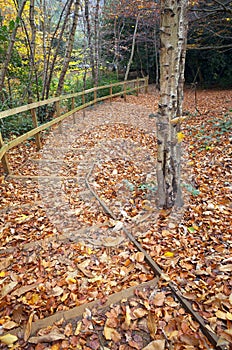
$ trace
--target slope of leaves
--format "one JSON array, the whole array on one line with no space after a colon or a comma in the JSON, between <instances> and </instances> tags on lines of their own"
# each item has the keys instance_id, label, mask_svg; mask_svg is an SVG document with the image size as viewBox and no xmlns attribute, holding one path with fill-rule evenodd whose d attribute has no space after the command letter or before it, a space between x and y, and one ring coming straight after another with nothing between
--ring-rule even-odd
<instances>
[{"instance_id":1,"label":"slope of leaves","mask_svg":"<svg viewBox=\"0 0 232 350\"><path fill-rule=\"evenodd\" d=\"M42 153L35 153L32 141L10 151L10 162L15 174L30 177L21 179L1 179L1 246L0 277L1 289L0 312L1 332L11 334L15 327L29 325L34 321L97 299L104 301L111 294L152 279L153 274L145 263L143 255L137 251L124 235L121 224L125 224L151 256L178 286L184 296L192 302L194 310L199 312L213 331L232 343L231 220L231 122L232 96L231 91L199 91L195 103L193 90L186 91L184 109L188 117L183 126L183 166L187 175L183 184L185 205L181 213L157 213L155 209L155 193L156 187L155 170L155 120L148 116L157 109L157 93L151 89L149 95L128 96L126 105L119 98L111 105L103 104L94 109L94 119L99 118L97 126L88 127L93 110L89 108L82 122L71 128L76 131L67 139L65 134L47 136L43 143L53 146ZM83 318L71 322L63 320L37 334L39 338L28 340L30 334L28 326L25 333L17 333L17 338L8 340L17 349L147 349L209 349L210 345L191 316L186 313L167 288L165 281L160 280L155 288L135 292L134 296L104 310L86 310ZM96 199L86 190L85 180L92 167L89 180L94 190L118 217L118 221L113 220L103 212ZM40 189L41 183L29 176L62 177L46 188L46 194ZM61 221L57 213L62 213L67 202L69 207ZM106 114L111 116L111 123L101 123ZM67 147L61 160L60 147ZM2 338L2 348L7 347ZM21 162L28 157L27 163ZM125 119L131 121L127 125Z\"/></svg>"}]
</instances>

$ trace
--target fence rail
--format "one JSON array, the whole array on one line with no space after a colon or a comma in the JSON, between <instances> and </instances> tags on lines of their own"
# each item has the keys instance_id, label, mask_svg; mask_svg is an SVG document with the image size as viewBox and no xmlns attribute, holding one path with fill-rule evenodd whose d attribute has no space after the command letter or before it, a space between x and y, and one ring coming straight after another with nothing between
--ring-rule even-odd
<instances>
[{"instance_id":1,"label":"fence rail","mask_svg":"<svg viewBox=\"0 0 232 350\"><path fill-rule=\"evenodd\" d=\"M33 125L33 129L14 139L8 142L4 142L1 132L0 133L0 159L5 173L10 175L10 168L7 153L10 149L18 145L31 137L35 136L36 145L38 151L41 147L41 131L61 122L63 120L78 111L104 100L108 99L112 102L112 98L118 96L123 96L125 101L128 93L134 92L138 95L141 89L144 88L146 94L148 87L148 77L127 81L125 81L96 87L76 93L64 95L37 102L32 103L8 110L0 112L0 120L12 116L25 112L30 111ZM50 121L43 124L39 125L36 111L39 107L43 106L55 103L56 117ZM64 100L71 100L71 110L61 115L60 102ZM109 94L97 98L97 92L104 89L109 89ZM82 98L82 105L75 107L75 98L80 97ZM93 99L86 103L86 96L91 93L93 93ZM120 92L113 93L113 88L119 86L123 87Z\"/></svg>"}]
</instances>

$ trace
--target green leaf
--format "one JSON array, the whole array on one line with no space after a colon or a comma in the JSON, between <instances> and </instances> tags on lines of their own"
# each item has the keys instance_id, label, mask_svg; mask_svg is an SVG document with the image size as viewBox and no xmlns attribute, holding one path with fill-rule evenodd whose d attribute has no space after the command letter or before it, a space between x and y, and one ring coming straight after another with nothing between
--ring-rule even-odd
<instances>
[{"instance_id":1,"label":"green leaf","mask_svg":"<svg viewBox=\"0 0 232 350\"><path fill-rule=\"evenodd\" d=\"M11 31L15 28L15 24L14 20L11 20L9 23L9 30Z\"/></svg>"},{"instance_id":2,"label":"green leaf","mask_svg":"<svg viewBox=\"0 0 232 350\"><path fill-rule=\"evenodd\" d=\"M196 231L194 227L189 227L187 228L190 233L194 233Z\"/></svg>"}]
</instances>

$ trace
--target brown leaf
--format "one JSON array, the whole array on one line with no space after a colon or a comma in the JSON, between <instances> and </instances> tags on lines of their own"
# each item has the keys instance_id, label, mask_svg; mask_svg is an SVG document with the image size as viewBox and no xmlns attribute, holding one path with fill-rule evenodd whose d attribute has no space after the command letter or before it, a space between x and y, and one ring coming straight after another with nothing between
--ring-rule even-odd
<instances>
[{"instance_id":1,"label":"brown leaf","mask_svg":"<svg viewBox=\"0 0 232 350\"><path fill-rule=\"evenodd\" d=\"M146 314L147 316L148 311L146 309L140 308L136 308L138 309L133 310L133 316L136 318L141 318L145 316Z\"/></svg>"},{"instance_id":2,"label":"brown leaf","mask_svg":"<svg viewBox=\"0 0 232 350\"><path fill-rule=\"evenodd\" d=\"M65 335L61 333L56 330L54 330L50 332L50 333L36 337L33 337L29 338L28 342L30 343L37 344L45 342L51 342L59 340L61 340L65 339Z\"/></svg>"},{"instance_id":3,"label":"brown leaf","mask_svg":"<svg viewBox=\"0 0 232 350\"><path fill-rule=\"evenodd\" d=\"M14 296L18 296L19 297L24 294L38 287L40 283L38 282L35 283L30 285L23 286L19 288L12 292L13 297Z\"/></svg>"},{"instance_id":4,"label":"brown leaf","mask_svg":"<svg viewBox=\"0 0 232 350\"><path fill-rule=\"evenodd\" d=\"M153 312L149 311L148 315L147 324L148 329L152 338L154 338L157 331L157 324L156 326L157 321L155 317L155 314Z\"/></svg>"},{"instance_id":5,"label":"brown leaf","mask_svg":"<svg viewBox=\"0 0 232 350\"><path fill-rule=\"evenodd\" d=\"M226 265L221 265L219 268L220 271L223 272L232 272L232 264L228 264Z\"/></svg>"},{"instance_id":6,"label":"brown leaf","mask_svg":"<svg viewBox=\"0 0 232 350\"><path fill-rule=\"evenodd\" d=\"M9 330L14 328L18 326L18 323L17 323L13 321L7 321L7 322L3 324L3 329L5 330Z\"/></svg>"},{"instance_id":7,"label":"brown leaf","mask_svg":"<svg viewBox=\"0 0 232 350\"><path fill-rule=\"evenodd\" d=\"M1 299L3 298L11 292L15 287L18 283L19 282L10 282L10 283L6 285L1 289L0 298Z\"/></svg>"},{"instance_id":8,"label":"brown leaf","mask_svg":"<svg viewBox=\"0 0 232 350\"><path fill-rule=\"evenodd\" d=\"M93 278L94 276L91 272L85 269L86 265L84 261L83 263L77 264L78 269L87 277L89 278Z\"/></svg>"},{"instance_id":9,"label":"brown leaf","mask_svg":"<svg viewBox=\"0 0 232 350\"><path fill-rule=\"evenodd\" d=\"M11 255L6 258L0 261L0 271L8 268L13 260L13 256Z\"/></svg>"},{"instance_id":10,"label":"brown leaf","mask_svg":"<svg viewBox=\"0 0 232 350\"><path fill-rule=\"evenodd\" d=\"M105 325L104 328L103 332L104 336L106 339L107 340L113 340L115 342L119 341L121 339L121 335L118 333L116 329L112 328L109 327Z\"/></svg>"},{"instance_id":11,"label":"brown leaf","mask_svg":"<svg viewBox=\"0 0 232 350\"><path fill-rule=\"evenodd\" d=\"M185 344L194 346L198 346L199 344L199 339L197 338L192 334L183 334L180 336L180 340Z\"/></svg>"},{"instance_id":12,"label":"brown leaf","mask_svg":"<svg viewBox=\"0 0 232 350\"><path fill-rule=\"evenodd\" d=\"M24 340L26 343L29 338L31 333L32 319L33 321L34 312L32 312L29 317L28 321L25 328L24 336Z\"/></svg>"},{"instance_id":13,"label":"brown leaf","mask_svg":"<svg viewBox=\"0 0 232 350\"><path fill-rule=\"evenodd\" d=\"M163 306L165 299L165 294L164 292L160 292L156 294L153 301L153 304L157 306Z\"/></svg>"},{"instance_id":14,"label":"brown leaf","mask_svg":"<svg viewBox=\"0 0 232 350\"><path fill-rule=\"evenodd\" d=\"M220 311L222 310L217 310L217 312L215 313L218 318L225 320L227 319L227 315L226 312Z\"/></svg>"},{"instance_id":15,"label":"brown leaf","mask_svg":"<svg viewBox=\"0 0 232 350\"><path fill-rule=\"evenodd\" d=\"M164 350L165 348L165 340L154 340L141 350Z\"/></svg>"}]
</instances>

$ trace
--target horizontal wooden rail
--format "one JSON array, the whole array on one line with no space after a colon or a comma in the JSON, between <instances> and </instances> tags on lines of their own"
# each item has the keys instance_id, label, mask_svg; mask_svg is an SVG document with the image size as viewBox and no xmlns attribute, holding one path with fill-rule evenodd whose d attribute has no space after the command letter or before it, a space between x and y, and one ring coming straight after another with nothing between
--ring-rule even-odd
<instances>
[{"instance_id":1,"label":"horizontal wooden rail","mask_svg":"<svg viewBox=\"0 0 232 350\"><path fill-rule=\"evenodd\" d=\"M130 93L134 91L138 94L143 87L147 93L148 85L148 77L128 81L126 81L95 87L79 92L60 96L37 102L30 103L26 105L0 112L0 119L7 118L7 117L30 111L33 122L34 128L22 135L8 142L4 142L0 132L0 159L6 174L10 173L9 165L6 153L12 148L18 145L34 135L36 139L37 150L41 148L40 136L40 132L56 124L60 125L61 121L78 111L104 100L122 95L126 101L126 94ZM36 111L38 107L56 103L56 113L57 117L46 123L38 126ZM71 99L72 105L72 109L64 114L60 115L60 101L68 100ZM109 94L101 97L97 97L97 92L104 89L109 89ZM94 93L94 99L85 103L85 96L90 93ZM82 97L82 105L75 107L75 97ZM113 87L117 87L122 85L122 89L120 92L112 93ZM143 85L140 84L142 81Z\"/></svg>"}]
</instances>

